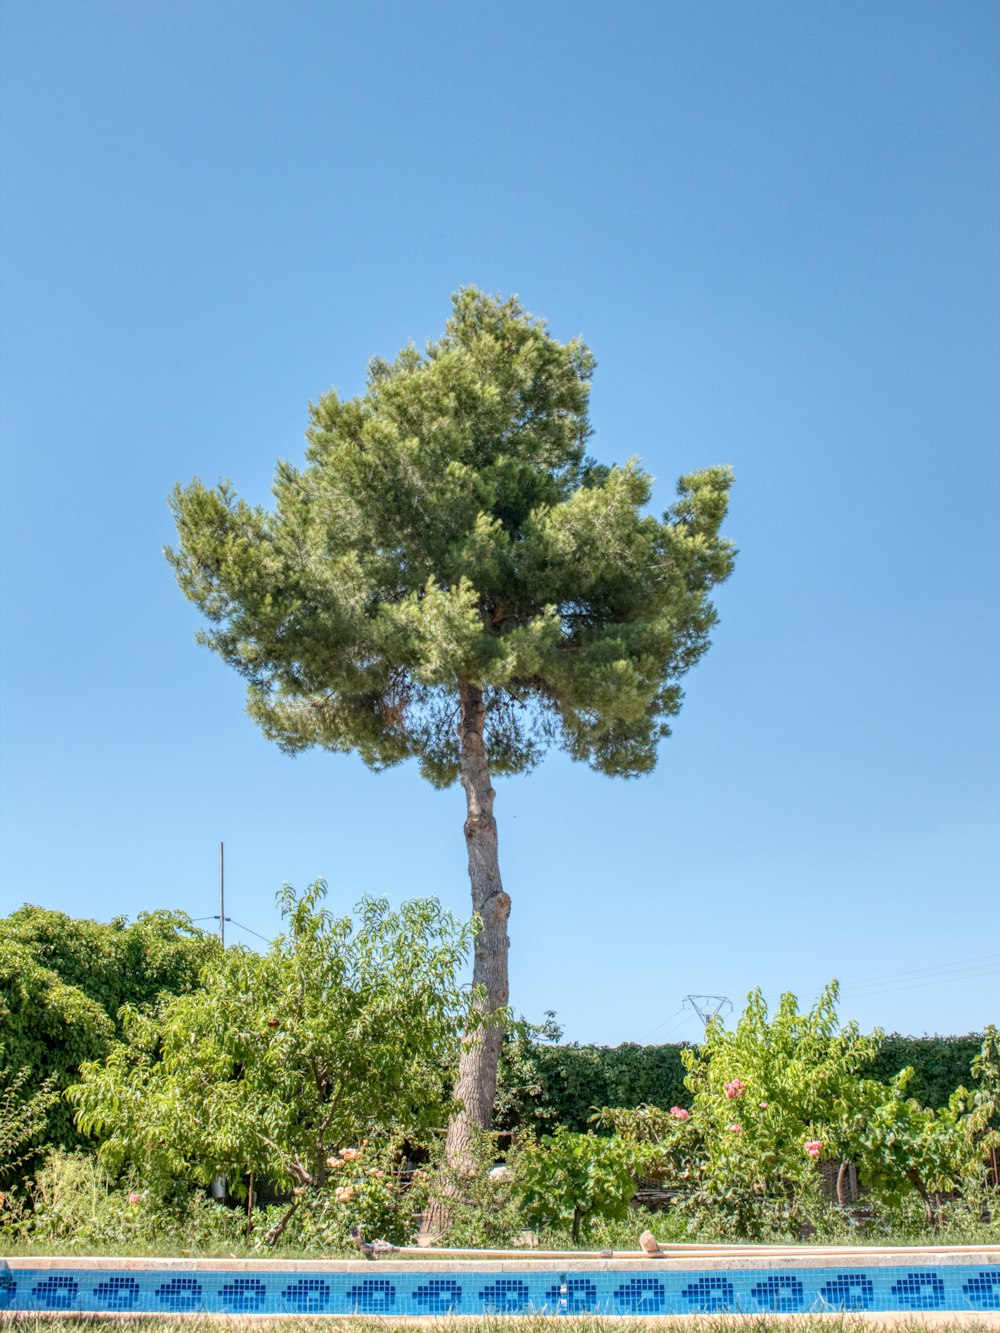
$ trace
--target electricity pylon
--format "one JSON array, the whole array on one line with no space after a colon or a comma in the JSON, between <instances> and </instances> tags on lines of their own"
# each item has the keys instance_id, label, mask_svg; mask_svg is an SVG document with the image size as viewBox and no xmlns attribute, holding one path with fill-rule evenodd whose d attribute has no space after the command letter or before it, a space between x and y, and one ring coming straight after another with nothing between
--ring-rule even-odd
<instances>
[{"instance_id":1,"label":"electricity pylon","mask_svg":"<svg viewBox=\"0 0 1000 1333\"><path fill-rule=\"evenodd\" d=\"M706 1029L711 1019L719 1015L725 1006L732 1012L733 1006L728 997L713 995L689 995L684 998L683 1004L691 1006L701 1019ZM713 1003L715 1007L710 1007Z\"/></svg>"}]
</instances>

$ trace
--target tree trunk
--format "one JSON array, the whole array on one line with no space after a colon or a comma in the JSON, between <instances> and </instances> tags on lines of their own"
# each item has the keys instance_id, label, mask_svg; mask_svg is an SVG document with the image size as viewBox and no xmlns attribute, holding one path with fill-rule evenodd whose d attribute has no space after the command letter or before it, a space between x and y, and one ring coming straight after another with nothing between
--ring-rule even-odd
<instances>
[{"instance_id":1,"label":"tree trunk","mask_svg":"<svg viewBox=\"0 0 1000 1333\"><path fill-rule=\"evenodd\" d=\"M497 832L493 812L494 795L483 736L485 717L482 689L463 680L460 684L460 779L466 795L467 813L464 828L467 847L473 910L480 922L475 941L473 985L480 993L475 1005L486 1021L464 1037L454 1092L460 1107L449 1124L444 1155L451 1180L444 1197L430 1206L423 1228L424 1234L436 1234L446 1229L448 1221L448 1194L455 1198L456 1182L474 1172L473 1129L490 1129L496 1092L497 1070L504 1034L503 1017L494 1016L508 1005L508 948L507 924L511 901L503 889L499 869Z\"/></svg>"}]
</instances>

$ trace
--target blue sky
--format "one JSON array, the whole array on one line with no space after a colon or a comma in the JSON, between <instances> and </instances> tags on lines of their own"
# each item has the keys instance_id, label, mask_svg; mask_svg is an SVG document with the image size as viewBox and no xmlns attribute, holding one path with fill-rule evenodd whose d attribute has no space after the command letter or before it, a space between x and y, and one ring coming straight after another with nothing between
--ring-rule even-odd
<instances>
[{"instance_id":1,"label":"blue sky","mask_svg":"<svg viewBox=\"0 0 1000 1333\"><path fill-rule=\"evenodd\" d=\"M1000 1018L1000 687L1000 450L999 9L988 1L547 3L265 3L261 0L7 0L2 9L2 910L27 901L96 918L172 905L201 918L216 911L218 840L226 840L228 911L264 937L276 931L275 889L325 876L336 908L372 891L396 899L431 892L467 915L461 791L432 792L410 766L376 777L352 756L283 757L244 717L241 682L193 640L198 624L161 554L173 535L165 498L176 480L230 478L249 500L266 501L276 458L301 458L307 402L329 387L359 392L368 358L441 332L450 293L465 283L520 298L562 338L582 334L596 353L593 451L606 462L640 456L665 508L681 472L731 462L737 479L728 531L741 549L709 655L687 680L685 707L650 779L614 783L554 755L529 778L497 783L502 864L512 900L511 1002L533 1019L555 1008L571 1039L605 1042L697 1036L685 993L814 995L831 976L844 982L843 1015L901 1032L964 1032Z\"/></svg>"}]
</instances>

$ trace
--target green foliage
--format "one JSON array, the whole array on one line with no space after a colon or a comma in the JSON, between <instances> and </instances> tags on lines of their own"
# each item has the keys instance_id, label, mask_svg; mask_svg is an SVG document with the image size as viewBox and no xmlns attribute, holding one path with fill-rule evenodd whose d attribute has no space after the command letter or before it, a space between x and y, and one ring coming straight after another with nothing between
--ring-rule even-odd
<instances>
[{"instance_id":1,"label":"green foliage","mask_svg":"<svg viewBox=\"0 0 1000 1333\"><path fill-rule=\"evenodd\" d=\"M739 1182L758 1196L804 1194L816 1187L815 1157L833 1152L845 1155L834 1129L848 1121L855 1112L860 1084L858 1073L875 1055L879 1034L864 1037L853 1022L841 1028L836 1015L837 985L832 983L808 1013L800 1013L794 995L783 995L777 1013L771 1018L759 990L752 993L734 1031L728 1033L717 1020L709 1024L703 1046L683 1054L694 1111L706 1148L705 1183L709 1192L729 1189ZM820 1149L806 1147L819 1142Z\"/></svg>"},{"instance_id":2,"label":"green foliage","mask_svg":"<svg viewBox=\"0 0 1000 1333\"><path fill-rule=\"evenodd\" d=\"M1000 1146L1000 1033L994 1024L985 1029L980 1049L973 1061L971 1069L972 1078L976 1086L971 1099L970 1118L975 1138L981 1149L995 1154ZM1000 1186L1000 1179L995 1178L994 1183ZM993 1170L996 1178L996 1165L994 1159Z\"/></svg>"},{"instance_id":3,"label":"green foliage","mask_svg":"<svg viewBox=\"0 0 1000 1333\"><path fill-rule=\"evenodd\" d=\"M278 465L273 512L247 505L225 484L209 490L199 480L173 494L179 548L167 552L182 589L214 626L200 637L248 680L248 712L288 752L314 746L355 751L374 769L416 757L426 778L442 786L458 776L457 686L465 680L485 691L487 759L494 774L526 771L552 741L605 774L648 772L682 698L677 681L704 653L715 615L706 595L732 570L733 548L719 536L731 480L727 468L713 468L680 479L678 501L658 520L647 512L651 480L635 463L606 468L585 457L592 355L579 339L562 345L519 305L466 288L456 294L443 337L421 352L409 345L394 361L372 360L365 394L346 402L330 391L311 407L305 468Z\"/></svg>"},{"instance_id":4,"label":"green foliage","mask_svg":"<svg viewBox=\"0 0 1000 1333\"><path fill-rule=\"evenodd\" d=\"M901 1071L889 1085L862 1076L876 1055L882 1034L864 1037L853 1023L840 1027L836 1014L837 986L833 982L810 1012L800 1013L794 995L785 995L772 1018L759 992L752 993L734 1032L713 1021L700 1048L682 1052L692 1107L604 1108L598 1121L631 1142L657 1144L656 1175L679 1196L679 1207L697 1216L709 1209L737 1235L753 1238L792 1232L815 1221L824 1211L818 1162L855 1163L865 1186L885 1216L898 1215L914 1193L923 1202L928 1223L940 1220L940 1195L956 1189L974 1187L976 1156L965 1088L954 1090L948 1106L935 1111L906 1096L912 1070Z\"/></svg>"},{"instance_id":5,"label":"green foliage","mask_svg":"<svg viewBox=\"0 0 1000 1333\"><path fill-rule=\"evenodd\" d=\"M660 1105L687 1104L691 1098L684 1084L685 1072L681 1057L682 1046L642 1046L634 1044L606 1047L557 1044L561 1031L550 1012L541 1027L522 1022L510 1030L501 1059L498 1099L494 1123L500 1129L528 1128L540 1132L560 1125L575 1132L587 1132L596 1106L633 1106L646 1102Z\"/></svg>"},{"instance_id":6,"label":"green foliage","mask_svg":"<svg viewBox=\"0 0 1000 1333\"><path fill-rule=\"evenodd\" d=\"M187 1253L235 1244L244 1228L242 1214L212 1202L201 1192L183 1188L155 1191L134 1172L119 1178L108 1174L92 1154L59 1150L51 1152L34 1180L32 1210L17 1223L17 1234L35 1244L57 1242L60 1248L89 1251L106 1248L119 1252L167 1246Z\"/></svg>"},{"instance_id":7,"label":"green foliage","mask_svg":"<svg viewBox=\"0 0 1000 1333\"><path fill-rule=\"evenodd\" d=\"M328 1159L329 1174L324 1188L310 1191L287 1233L288 1242L312 1249L336 1249L357 1255L358 1251L351 1235L356 1232L367 1241L381 1240L400 1245L411 1243L415 1232L414 1215L423 1198L420 1186L413 1187L404 1175L405 1160L400 1145L384 1140L377 1147L364 1140L356 1147L348 1145Z\"/></svg>"},{"instance_id":8,"label":"green foliage","mask_svg":"<svg viewBox=\"0 0 1000 1333\"><path fill-rule=\"evenodd\" d=\"M520 1173L523 1203L529 1220L536 1226L569 1223L573 1242L579 1238L580 1229L594 1218L620 1218L626 1215L635 1190L636 1178L648 1153L621 1139L600 1137L593 1134L575 1134L560 1127L555 1133L527 1146L524 1150Z\"/></svg>"},{"instance_id":9,"label":"green foliage","mask_svg":"<svg viewBox=\"0 0 1000 1333\"><path fill-rule=\"evenodd\" d=\"M902 1069L911 1068L913 1073L907 1092L924 1107L939 1108L946 1107L953 1091L961 1085L968 1085L972 1062L980 1050L982 1038L980 1034L956 1036L911 1037L893 1033L882 1036L877 1053L864 1072L869 1077L888 1084Z\"/></svg>"},{"instance_id":10,"label":"green foliage","mask_svg":"<svg viewBox=\"0 0 1000 1333\"><path fill-rule=\"evenodd\" d=\"M499 1062L496 1100L494 1105L493 1124L496 1130L510 1132L521 1129L539 1129L554 1120L555 1115L542 1067L546 1051L561 1038L562 1031L552 1011L548 1011L542 1024L533 1024L524 1018L507 1021Z\"/></svg>"},{"instance_id":11,"label":"green foliage","mask_svg":"<svg viewBox=\"0 0 1000 1333\"><path fill-rule=\"evenodd\" d=\"M690 1106L691 1095L684 1083L686 1075L681 1055L687 1044L640 1046L626 1043L617 1047L561 1044L553 1031L528 1025L510 1036L501 1061L501 1077L495 1125L512 1130L521 1124L542 1131L560 1124L579 1133L586 1131L595 1107ZM906 1067L914 1072L906 1092L924 1107L945 1108L955 1087L969 1084L972 1063L981 1048L982 1036L915 1038L893 1034L879 1038L877 1053L861 1072L881 1083L887 1084Z\"/></svg>"},{"instance_id":12,"label":"green foliage","mask_svg":"<svg viewBox=\"0 0 1000 1333\"><path fill-rule=\"evenodd\" d=\"M0 1183L8 1183L23 1164L39 1150L34 1145L45 1126L49 1109L57 1098L52 1079L44 1079L39 1083L33 1071L26 1066L16 1070L0 1067Z\"/></svg>"},{"instance_id":13,"label":"green foliage","mask_svg":"<svg viewBox=\"0 0 1000 1333\"><path fill-rule=\"evenodd\" d=\"M447 1192L449 1219L446 1242L453 1247L488 1248L507 1248L515 1244L527 1224L522 1205L521 1166L523 1155L516 1140L510 1144L507 1135L472 1127L471 1151L459 1169L449 1165L445 1157L443 1141L431 1144L430 1166L415 1173L415 1183L420 1189L440 1195L443 1187Z\"/></svg>"},{"instance_id":14,"label":"green foliage","mask_svg":"<svg viewBox=\"0 0 1000 1333\"><path fill-rule=\"evenodd\" d=\"M904 1071L888 1090L870 1080L862 1080L853 1118L841 1149L854 1157L869 1193L886 1207L898 1208L909 1191L915 1191L924 1203L928 1223L939 1221L941 1195L960 1187L973 1170L974 1154L970 1120L966 1114L969 1093L963 1087L954 1091L948 1107L937 1110L921 1107L918 1101L904 1097L909 1071Z\"/></svg>"},{"instance_id":15,"label":"green foliage","mask_svg":"<svg viewBox=\"0 0 1000 1333\"><path fill-rule=\"evenodd\" d=\"M102 1007L76 987L63 982L56 973L37 962L28 946L13 939L0 942L0 1020L7 1054L15 1066L30 1069L39 1081L52 1080L57 1088L66 1087L84 1061L101 1057L110 1048L115 1036L114 1023ZM51 1142L75 1142L70 1109L61 1101L51 1108L45 1133Z\"/></svg>"},{"instance_id":16,"label":"green foliage","mask_svg":"<svg viewBox=\"0 0 1000 1333\"><path fill-rule=\"evenodd\" d=\"M25 945L36 962L55 973L65 985L77 988L115 1020L123 1004L142 1005L153 1002L160 992L181 993L196 985L200 970L220 946L216 937L195 927L185 913L174 911L142 912L132 925L122 916L105 923L75 918L27 904L11 914L4 923L5 939Z\"/></svg>"},{"instance_id":17,"label":"green foliage","mask_svg":"<svg viewBox=\"0 0 1000 1333\"><path fill-rule=\"evenodd\" d=\"M220 949L217 939L194 928L184 913L162 912L143 914L130 926L120 917L108 924L71 918L61 913L25 905L3 920L3 937L0 943L0 1023L7 1057L13 1066L31 1068L34 1077L63 1091L77 1076L81 1063L102 1058L122 1031L118 1012L124 1004L149 1004L161 991L184 992L196 984L199 968ZM46 1127L37 1131L47 1142L71 1145L77 1141L69 1106L59 1099L50 1108Z\"/></svg>"},{"instance_id":18,"label":"green foliage","mask_svg":"<svg viewBox=\"0 0 1000 1333\"><path fill-rule=\"evenodd\" d=\"M216 956L203 972L201 988L183 996L162 997L153 1011L125 1010L126 1042L113 1048L104 1063L90 1062L69 1094L84 1132L101 1134L100 1159L113 1174L134 1163L158 1189L177 1179L205 1183L223 1174L236 1194L247 1175L300 1191L296 1199L324 1186L330 1172L327 1159L361 1138L419 1133L444 1116L443 1063L454 1053L468 1003L455 980L471 934L433 901L411 901L393 913L384 900L363 899L358 920L335 918L319 906L327 888L319 881L299 898L287 886L280 899L288 931L262 956L235 948Z\"/></svg>"}]
</instances>

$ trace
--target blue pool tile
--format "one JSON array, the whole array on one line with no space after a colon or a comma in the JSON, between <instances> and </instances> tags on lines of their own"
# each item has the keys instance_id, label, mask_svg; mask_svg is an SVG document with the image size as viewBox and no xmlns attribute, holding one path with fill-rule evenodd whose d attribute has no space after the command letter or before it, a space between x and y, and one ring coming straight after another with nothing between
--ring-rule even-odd
<instances>
[{"instance_id":1,"label":"blue pool tile","mask_svg":"<svg viewBox=\"0 0 1000 1333\"><path fill-rule=\"evenodd\" d=\"M190 1276L179 1276L162 1283L156 1290L155 1294L160 1306L164 1309L176 1311L189 1311L203 1308L204 1302L204 1292L202 1284L198 1279Z\"/></svg>"},{"instance_id":2,"label":"blue pool tile","mask_svg":"<svg viewBox=\"0 0 1000 1333\"><path fill-rule=\"evenodd\" d=\"M241 1313L251 1313L264 1309L267 1296L267 1289L262 1279L251 1277L236 1277L221 1286L219 1293L220 1304L226 1312Z\"/></svg>"},{"instance_id":3,"label":"blue pool tile","mask_svg":"<svg viewBox=\"0 0 1000 1333\"><path fill-rule=\"evenodd\" d=\"M666 1291L664 1285L659 1279L645 1276L637 1276L630 1278L617 1287L613 1296L615 1308L621 1313L648 1314L664 1313L666 1302Z\"/></svg>"},{"instance_id":4,"label":"blue pool tile","mask_svg":"<svg viewBox=\"0 0 1000 1333\"><path fill-rule=\"evenodd\" d=\"M323 1313L329 1310L331 1301L331 1290L329 1282L319 1277L304 1277L285 1286L281 1294L282 1302L289 1311L297 1313Z\"/></svg>"},{"instance_id":5,"label":"blue pool tile","mask_svg":"<svg viewBox=\"0 0 1000 1333\"><path fill-rule=\"evenodd\" d=\"M597 1288L594 1282L588 1278L578 1276L574 1277L565 1274L560 1276L560 1281L548 1288L545 1294L545 1308L550 1312L570 1314L591 1313L599 1310Z\"/></svg>"},{"instance_id":6,"label":"blue pool tile","mask_svg":"<svg viewBox=\"0 0 1000 1333\"><path fill-rule=\"evenodd\" d=\"M555 1314L605 1313L628 1315L717 1312L776 1313L816 1310L872 1311L959 1310L994 1311L1000 1309L1000 1265L859 1266L851 1268L662 1269L644 1272L557 1270L543 1268L530 1273L428 1272L387 1273L373 1265L364 1272L225 1271L61 1270L0 1269L0 1308L28 1311L165 1312L197 1311L235 1313L444 1315L458 1313L546 1311Z\"/></svg>"},{"instance_id":7,"label":"blue pool tile","mask_svg":"<svg viewBox=\"0 0 1000 1333\"><path fill-rule=\"evenodd\" d=\"M501 1277L492 1283L486 1284L479 1293L480 1308L490 1312L505 1313L514 1313L531 1308L530 1296L527 1284L521 1279Z\"/></svg>"},{"instance_id":8,"label":"blue pool tile","mask_svg":"<svg viewBox=\"0 0 1000 1333\"><path fill-rule=\"evenodd\" d=\"M365 1279L350 1288L347 1293L347 1310L361 1313L389 1313L395 1308L397 1291L395 1283L386 1279Z\"/></svg>"},{"instance_id":9,"label":"blue pool tile","mask_svg":"<svg viewBox=\"0 0 1000 1333\"><path fill-rule=\"evenodd\" d=\"M863 1272L841 1272L820 1287L820 1296L823 1302L836 1310L853 1311L863 1311L872 1309L875 1294L872 1281Z\"/></svg>"},{"instance_id":10,"label":"blue pool tile","mask_svg":"<svg viewBox=\"0 0 1000 1333\"><path fill-rule=\"evenodd\" d=\"M454 1278L429 1278L416 1286L413 1296L413 1302L416 1313L427 1314L445 1314L462 1309L463 1291L461 1286Z\"/></svg>"},{"instance_id":11,"label":"blue pool tile","mask_svg":"<svg viewBox=\"0 0 1000 1333\"><path fill-rule=\"evenodd\" d=\"M939 1309L944 1307L945 1291L943 1281L936 1273L926 1270L908 1272L905 1277L892 1286L892 1293L898 1300L900 1307L915 1309Z\"/></svg>"},{"instance_id":12,"label":"blue pool tile","mask_svg":"<svg viewBox=\"0 0 1000 1333\"><path fill-rule=\"evenodd\" d=\"M32 1294L36 1308L42 1310L54 1310L75 1308L79 1293L79 1284L77 1280L68 1276L53 1275L45 1278L32 1288Z\"/></svg>"},{"instance_id":13,"label":"blue pool tile","mask_svg":"<svg viewBox=\"0 0 1000 1333\"><path fill-rule=\"evenodd\" d=\"M126 1311L134 1309L140 1298L140 1285L136 1278L129 1275L114 1274L97 1283L93 1289L94 1302L99 1309L110 1311Z\"/></svg>"},{"instance_id":14,"label":"blue pool tile","mask_svg":"<svg viewBox=\"0 0 1000 1333\"><path fill-rule=\"evenodd\" d=\"M1000 1309L1000 1271L980 1271L963 1285L963 1290L973 1308L982 1309Z\"/></svg>"},{"instance_id":15,"label":"blue pool tile","mask_svg":"<svg viewBox=\"0 0 1000 1333\"><path fill-rule=\"evenodd\" d=\"M751 1300L761 1309L778 1313L792 1313L803 1309L805 1300L803 1284L798 1277L777 1274L768 1276L765 1280L755 1283L750 1292Z\"/></svg>"},{"instance_id":16,"label":"blue pool tile","mask_svg":"<svg viewBox=\"0 0 1000 1333\"><path fill-rule=\"evenodd\" d=\"M17 1292L17 1283L8 1270L0 1270L0 1310L9 1308L13 1305Z\"/></svg>"},{"instance_id":17,"label":"blue pool tile","mask_svg":"<svg viewBox=\"0 0 1000 1333\"><path fill-rule=\"evenodd\" d=\"M722 1312L734 1310L736 1304L733 1284L728 1278L720 1274L710 1274L699 1278L684 1288L682 1296L689 1309L704 1312Z\"/></svg>"}]
</instances>

